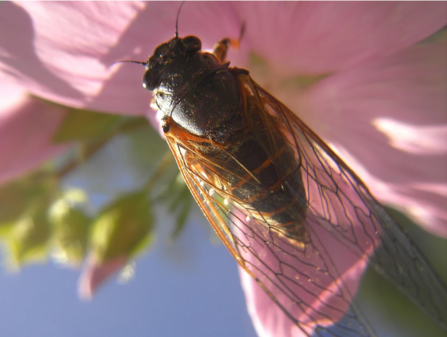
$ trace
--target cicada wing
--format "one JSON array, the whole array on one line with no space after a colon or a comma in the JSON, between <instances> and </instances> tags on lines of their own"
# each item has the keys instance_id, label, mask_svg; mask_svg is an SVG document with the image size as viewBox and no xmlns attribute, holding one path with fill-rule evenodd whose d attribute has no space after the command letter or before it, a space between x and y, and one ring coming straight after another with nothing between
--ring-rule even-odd
<instances>
[{"instance_id":1,"label":"cicada wing","mask_svg":"<svg viewBox=\"0 0 447 337\"><path fill-rule=\"evenodd\" d=\"M170 146L173 151L185 180L198 204L220 238L238 262L254 279L278 306L283 313L288 316L297 332L294 336L311 336L315 330L324 331L329 326L343 336L373 336L366 323L350 305L358 283L356 275L360 275L365 267L365 259L360 259L319 225L316 218L311 216L308 222L310 242L300 245L270 230L268 224L245 215L255 210L241 211L242 206L212 179L223 168L220 162L215 166L186 144L181 144L167 137ZM234 168L229 168L228 172L234 172ZM331 257L340 259L333 262ZM338 322L345 316L343 323Z\"/></svg>"},{"instance_id":2,"label":"cicada wing","mask_svg":"<svg viewBox=\"0 0 447 337\"><path fill-rule=\"evenodd\" d=\"M308 223L309 241L301 244L291 241L271 229L267 221L262 222L262 215L249 208L230 194L221 181L222 173L236 175L242 171L235 167L226 167L224 163L214 162L203 156L192 146L186 142L179 142L168 135L167 139L186 182L198 204L221 240L238 262L254 279L278 306L282 312L290 318L291 326L302 336L311 336L314 330L326 331L326 327L331 326L344 336L371 336L372 334L366 323L350 305L358 283L358 277L351 276L361 274L365 267L365 260L352 254L340 240L336 239L320 226L316 217L310 213ZM243 178L244 173L240 173L239 179ZM343 322L339 322L347 312ZM333 262L332 257L339 259Z\"/></svg>"},{"instance_id":3,"label":"cicada wing","mask_svg":"<svg viewBox=\"0 0 447 337\"><path fill-rule=\"evenodd\" d=\"M204 171L202 171L199 162L207 161L201 157L200 154L191 147L178 141L174 138L167 136L166 139L171 150L175 158L184 179L194 198L205 216L221 240L234 258L239 262L239 256L235 249L230 230L226 222L219 211L219 206L217 209L209 196L211 190L214 190L209 179Z\"/></svg>"},{"instance_id":4,"label":"cicada wing","mask_svg":"<svg viewBox=\"0 0 447 337\"><path fill-rule=\"evenodd\" d=\"M299 160L308 202L307 221L306 228L312 231L323 230L340 242L359 258L364 259L411 298L426 314L447 329L447 289L423 255L397 223L385 211L355 174L317 135L283 104L250 79L246 77L247 84L256 93L252 98L261 102L265 112L277 120L276 126L281 128L281 132L294 149ZM332 255L333 265L338 264L333 260L340 258L336 255ZM314 234L313 244L317 241Z\"/></svg>"},{"instance_id":5,"label":"cicada wing","mask_svg":"<svg viewBox=\"0 0 447 337\"><path fill-rule=\"evenodd\" d=\"M245 180L246 168L208 158L195 149L187 140L189 136L185 134L181 137L166 137L184 178L198 204L221 240L243 269L249 273L284 314L290 318L292 331L284 332L293 336L327 335L332 336L375 336L374 332L356 306L352 302L364 270L371 264L396 283L430 315L440 322L445 322L446 290L429 265L407 237L374 199L360 180L330 149L326 144L282 104L251 80L248 75L240 75L239 81L249 122L251 114L261 120L272 132L259 138L271 159L284 175L278 178L287 180L286 174L301 174L307 205L305 227L307 235L305 241L293 241L277 232L261 214L233 196L225 185L225 176L235 175L237 181ZM295 151L296 163L283 163L276 153L282 151L285 143Z\"/></svg>"}]
</instances>

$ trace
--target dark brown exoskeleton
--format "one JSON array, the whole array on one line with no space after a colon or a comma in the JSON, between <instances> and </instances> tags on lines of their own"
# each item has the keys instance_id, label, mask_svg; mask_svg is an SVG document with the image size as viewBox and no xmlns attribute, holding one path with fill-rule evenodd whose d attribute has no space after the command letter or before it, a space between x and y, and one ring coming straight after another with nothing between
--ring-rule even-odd
<instances>
[{"instance_id":1,"label":"dark brown exoskeleton","mask_svg":"<svg viewBox=\"0 0 447 337\"><path fill-rule=\"evenodd\" d=\"M219 191L224 198L230 198L247 217L252 217L293 240L300 241L305 240L304 222L307 205L298 160L289 145L285 143L282 137L276 137L280 130L272 130L273 123L274 116L258 114L260 102L253 92L249 96L246 86L254 88L247 70L229 67L229 63L225 63L225 57L230 39L225 39L217 44L213 54L201 51L201 42L196 36L188 36L184 38L175 37L168 42L157 47L153 56L149 59L143 81L143 86L154 93L155 103L162 112L163 131L168 139L173 137L180 148L172 151L190 151L191 155L182 156L185 164L197 178L208 184L215 192Z\"/></svg>"},{"instance_id":2,"label":"dark brown exoskeleton","mask_svg":"<svg viewBox=\"0 0 447 337\"><path fill-rule=\"evenodd\" d=\"M355 304L351 306L358 282L352 282L354 270L358 279L366 267L372 265L402 290L439 324L445 328L447 319L447 289L416 247L371 195L366 187L355 174L315 133L284 105L255 82L246 70L228 66L224 59L230 44L239 44L239 40L222 39L215 47L213 53L202 52L200 39L194 36L179 38L176 29L176 37L158 46L147 62L135 62L146 66L143 82L144 88L153 92L155 105L163 113L162 124L163 131L187 185L203 212L222 241L239 264L256 281L302 335L355 336L375 336L374 332Z\"/></svg>"}]
</instances>

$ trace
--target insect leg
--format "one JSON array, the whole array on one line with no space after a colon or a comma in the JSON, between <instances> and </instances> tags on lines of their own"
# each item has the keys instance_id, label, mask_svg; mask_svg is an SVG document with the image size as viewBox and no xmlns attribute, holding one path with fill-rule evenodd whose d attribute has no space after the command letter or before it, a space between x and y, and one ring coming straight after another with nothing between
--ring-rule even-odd
<instances>
[{"instance_id":1,"label":"insect leg","mask_svg":"<svg viewBox=\"0 0 447 337\"><path fill-rule=\"evenodd\" d=\"M214 45L213 52L214 56L218 59L219 62L224 63L226 58L227 52L230 45L234 48L237 49L243 36L245 29L245 22L241 27L240 33L238 39L236 40L228 38L225 38Z\"/></svg>"}]
</instances>

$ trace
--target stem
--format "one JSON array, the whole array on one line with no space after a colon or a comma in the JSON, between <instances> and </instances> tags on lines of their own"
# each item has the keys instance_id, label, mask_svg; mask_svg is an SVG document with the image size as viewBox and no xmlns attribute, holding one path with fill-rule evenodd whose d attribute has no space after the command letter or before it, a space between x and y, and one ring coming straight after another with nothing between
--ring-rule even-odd
<instances>
[{"instance_id":1,"label":"stem","mask_svg":"<svg viewBox=\"0 0 447 337\"><path fill-rule=\"evenodd\" d=\"M132 131L148 125L147 121L142 122L142 118L138 118L130 121L122 125L118 128L102 139L94 143L90 142L90 144L87 143L87 147L85 151L82 156L82 160L78 157L72 160L56 173L56 178L60 180L72 171L89 159L95 154L109 141L117 135L121 133Z\"/></svg>"}]
</instances>

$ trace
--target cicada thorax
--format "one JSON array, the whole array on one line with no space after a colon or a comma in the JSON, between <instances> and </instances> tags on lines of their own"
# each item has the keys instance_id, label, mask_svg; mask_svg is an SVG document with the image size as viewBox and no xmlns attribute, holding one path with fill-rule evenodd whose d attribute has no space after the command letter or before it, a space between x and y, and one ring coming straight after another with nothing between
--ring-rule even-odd
<instances>
[{"instance_id":1,"label":"cicada thorax","mask_svg":"<svg viewBox=\"0 0 447 337\"><path fill-rule=\"evenodd\" d=\"M163 113L163 129L167 138L171 138L178 148L180 155L177 160L182 171L186 169L195 176L197 184L206 183L210 187L208 191L211 197L215 191L245 214L248 219L252 219L293 240L301 242L307 241L306 232L304 225L307 203L299 166L299 158L276 124L275 117L267 113L256 94L250 87L248 71L242 69L232 68L220 61L213 54L200 51L200 40L195 37L187 37L183 39L177 37L158 47L148 63L144 81L146 87L154 92L156 104Z\"/></svg>"}]
</instances>

